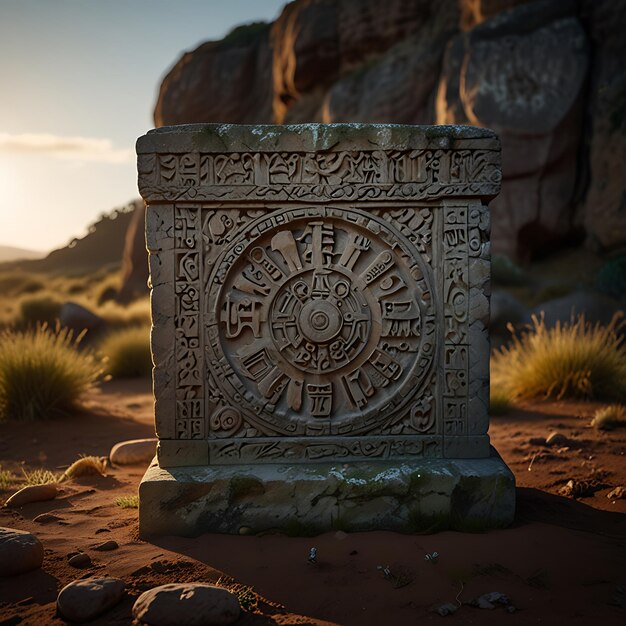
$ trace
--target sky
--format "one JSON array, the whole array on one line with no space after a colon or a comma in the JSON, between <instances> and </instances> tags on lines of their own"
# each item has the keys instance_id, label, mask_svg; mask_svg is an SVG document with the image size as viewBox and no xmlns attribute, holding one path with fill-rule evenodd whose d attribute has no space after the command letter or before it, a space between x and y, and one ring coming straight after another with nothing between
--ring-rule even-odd
<instances>
[{"instance_id":1,"label":"sky","mask_svg":"<svg viewBox=\"0 0 626 626\"><path fill-rule=\"evenodd\" d=\"M136 185L135 139L153 127L152 114L160 81L184 51L192 50L203 41L221 38L239 24L276 18L287 0L0 0L0 243L44 252L64 245L76 236L82 236L99 215L126 204L139 195Z\"/></svg>"}]
</instances>

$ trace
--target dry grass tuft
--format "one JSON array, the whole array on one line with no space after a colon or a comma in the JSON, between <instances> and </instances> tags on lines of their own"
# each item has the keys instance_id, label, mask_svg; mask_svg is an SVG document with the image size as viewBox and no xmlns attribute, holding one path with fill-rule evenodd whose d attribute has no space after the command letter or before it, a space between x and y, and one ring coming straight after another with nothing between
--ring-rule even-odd
<instances>
[{"instance_id":1,"label":"dry grass tuft","mask_svg":"<svg viewBox=\"0 0 626 626\"><path fill-rule=\"evenodd\" d=\"M533 324L519 336L513 334L513 344L494 353L491 362L491 375L494 386L500 388L512 398L529 397L591 399L615 399L619 401L626 399L626 348L618 332L624 323L620 312L608 326L587 323L582 315L568 323L558 324L552 328L546 328L543 318L533 317Z\"/></svg>"},{"instance_id":2,"label":"dry grass tuft","mask_svg":"<svg viewBox=\"0 0 626 626\"><path fill-rule=\"evenodd\" d=\"M92 389L103 373L100 362L91 351L78 349L82 334L75 338L70 330L57 328L54 332L45 325L23 332L5 331L0 334L0 420L14 419L21 420L46 419L70 412L77 407L82 396Z\"/></svg>"},{"instance_id":3,"label":"dry grass tuft","mask_svg":"<svg viewBox=\"0 0 626 626\"><path fill-rule=\"evenodd\" d=\"M117 506L123 509L131 508L136 509L139 507L139 499L138 495L132 495L130 496L122 496L117 498L115 502Z\"/></svg>"},{"instance_id":4,"label":"dry grass tuft","mask_svg":"<svg viewBox=\"0 0 626 626\"><path fill-rule=\"evenodd\" d=\"M138 326L116 331L105 338L99 349L107 359L107 372L114 378L126 378L150 375L152 368L152 361L150 347L150 328L146 326Z\"/></svg>"},{"instance_id":5,"label":"dry grass tuft","mask_svg":"<svg viewBox=\"0 0 626 626\"><path fill-rule=\"evenodd\" d=\"M69 468L65 470L64 477L69 478L75 478L88 475L106 475L107 461L107 457L87 456L81 456L78 460L71 464Z\"/></svg>"},{"instance_id":6,"label":"dry grass tuft","mask_svg":"<svg viewBox=\"0 0 626 626\"><path fill-rule=\"evenodd\" d=\"M57 473L44 469L37 469L30 471L22 469L25 483L30 486L48 484L56 484L62 481L64 476L63 473Z\"/></svg>"},{"instance_id":7,"label":"dry grass tuft","mask_svg":"<svg viewBox=\"0 0 626 626\"><path fill-rule=\"evenodd\" d=\"M626 406L618 404L612 404L596 410L593 418L591 424L595 428L601 430L612 430L619 427L626 427Z\"/></svg>"},{"instance_id":8,"label":"dry grass tuft","mask_svg":"<svg viewBox=\"0 0 626 626\"><path fill-rule=\"evenodd\" d=\"M506 391L506 390L500 387L492 386L490 391L489 414L493 416L500 416L509 413L513 405L512 397Z\"/></svg>"},{"instance_id":9,"label":"dry grass tuft","mask_svg":"<svg viewBox=\"0 0 626 626\"><path fill-rule=\"evenodd\" d=\"M10 488L18 482L17 478L11 471L0 468L0 490L5 490Z\"/></svg>"}]
</instances>

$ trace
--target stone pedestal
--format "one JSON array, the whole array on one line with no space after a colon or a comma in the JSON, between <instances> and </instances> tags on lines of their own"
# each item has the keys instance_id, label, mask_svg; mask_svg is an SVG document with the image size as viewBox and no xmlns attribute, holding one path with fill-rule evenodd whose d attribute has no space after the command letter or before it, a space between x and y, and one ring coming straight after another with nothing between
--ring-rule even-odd
<instances>
[{"instance_id":1,"label":"stone pedestal","mask_svg":"<svg viewBox=\"0 0 626 626\"><path fill-rule=\"evenodd\" d=\"M155 461L148 470L140 486L140 534L144 536L168 534L194 536L207 532L250 534L271 530L280 531L290 535L313 535L331 530L356 531L381 530L424 533L445 530L476 531L508 525L513 518L515 507L515 484L513 474L493 449L491 457L483 459L425 459L420 462L365 461L347 464L275 464L243 466L160 468Z\"/></svg>"},{"instance_id":2,"label":"stone pedestal","mask_svg":"<svg viewBox=\"0 0 626 626\"><path fill-rule=\"evenodd\" d=\"M350 530L371 529L485 528L509 523L514 511L514 478L490 447L488 435L489 351L488 335L490 262L488 201L500 190L500 146L492 131L466 127L422 127L387 125L309 125L291 126L194 125L158 129L137 140L139 188L147 204L147 243L150 255L155 411L159 462L148 470L140 489L141 534L260 531L272 528L310 533L342 526Z\"/></svg>"}]
</instances>

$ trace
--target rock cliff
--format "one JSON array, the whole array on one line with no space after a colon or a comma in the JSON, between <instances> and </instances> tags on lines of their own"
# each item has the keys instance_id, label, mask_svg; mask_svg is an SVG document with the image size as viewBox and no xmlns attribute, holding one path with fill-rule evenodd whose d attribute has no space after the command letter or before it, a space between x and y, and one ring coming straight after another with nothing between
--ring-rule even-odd
<instances>
[{"instance_id":1,"label":"rock cliff","mask_svg":"<svg viewBox=\"0 0 626 626\"><path fill-rule=\"evenodd\" d=\"M471 124L495 129L503 139L503 192L493 204L493 251L526 261L567 244L585 242L600 250L613 251L626 245L626 186L623 173L626 150L626 4L607 0L296 0L286 5L275 23L241 26L219 42L208 42L182 56L163 80L155 110L156 126L194 122L267 122L342 121Z\"/></svg>"}]
</instances>

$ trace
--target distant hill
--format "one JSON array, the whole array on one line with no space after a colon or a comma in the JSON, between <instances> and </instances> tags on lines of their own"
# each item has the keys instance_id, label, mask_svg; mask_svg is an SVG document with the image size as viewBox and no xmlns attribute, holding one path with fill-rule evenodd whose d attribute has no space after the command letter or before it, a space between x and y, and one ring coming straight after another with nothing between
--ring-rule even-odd
<instances>
[{"instance_id":1,"label":"distant hill","mask_svg":"<svg viewBox=\"0 0 626 626\"><path fill-rule=\"evenodd\" d=\"M42 258L45 254L44 252L36 251L12 246L0 245L0 263L11 261Z\"/></svg>"},{"instance_id":2,"label":"distant hill","mask_svg":"<svg viewBox=\"0 0 626 626\"><path fill-rule=\"evenodd\" d=\"M88 232L84 237L72 239L67 246L53 251L43 258L17 260L14 255L12 260L0 258L0 269L21 269L26 271L45 272L65 272L73 274L92 271L113 264L121 264L125 243L126 233L136 206L139 202L143 207L143 202L139 200L134 200L124 207L115 209L109 213L103 215L95 222L88 227Z\"/></svg>"}]
</instances>

